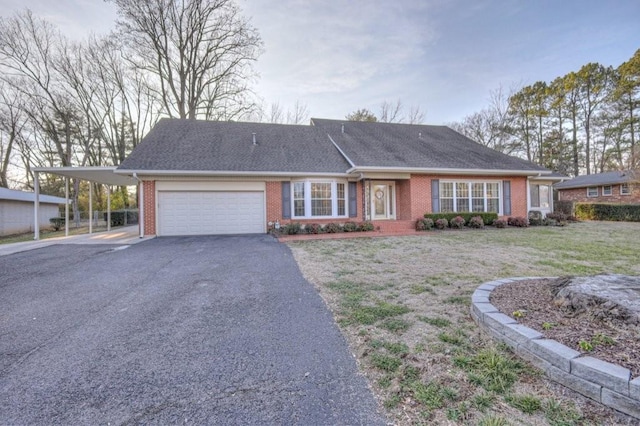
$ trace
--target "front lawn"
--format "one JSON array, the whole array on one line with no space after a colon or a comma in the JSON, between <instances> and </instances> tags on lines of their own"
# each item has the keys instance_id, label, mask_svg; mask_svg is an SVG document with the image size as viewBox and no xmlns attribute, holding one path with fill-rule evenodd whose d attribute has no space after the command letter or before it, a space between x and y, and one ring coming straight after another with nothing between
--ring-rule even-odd
<instances>
[{"instance_id":1,"label":"front lawn","mask_svg":"<svg viewBox=\"0 0 640 426\"><path fill-rule=\"evenodd\" d=\"M583 222L564 227L543 227L450 231L431 231L419 236L308 241L289 243L305 277L315 284L334 315L359 363L390 418L397 424L549 424L553 425L606 424L625 422L611 411L545 379L539 372L481 333L469 315L470 294L483 282L506 277L531 276L588 275L602 273L640 274L640 223Z\"/></svg>"}]
</instances>

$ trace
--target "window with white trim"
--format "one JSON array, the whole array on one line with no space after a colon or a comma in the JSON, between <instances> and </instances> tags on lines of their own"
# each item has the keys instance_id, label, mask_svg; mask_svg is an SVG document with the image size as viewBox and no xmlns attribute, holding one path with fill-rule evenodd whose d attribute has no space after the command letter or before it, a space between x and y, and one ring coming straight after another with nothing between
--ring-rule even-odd
<instances>
[{"instance_id":1,"label":"window with white trim","mask_svg":"<svg viewBox=\"0 0 640 426\"><path fill-rule=\"evenodd\" d=\"M587 190L587 197L598 197L599 193L598 191L598 187L588 187Z\"/></svg>"},{"instance_id":2,"label":"window with white trim","mask_svg":"<svg viewBox=\"0 0 640 426\"><path fill-rule=\"evenodd\" d=\"M606 185L602 187L602 192L603 196L611 196L613 192L612 191L612 186L610 185Z\"/></svg>"},{"instance_id":3,"label":"window with white trim","mask_svg":"<svg viewBox=\"0 0 640 426\"><path fill-rule=\"evenodd\" d=\"M492 212L499 213L501 196L500 189L500 182L466 181L440 181L440 210L443 212Z\"/></svg>"},{"instance_id":4,"label":"window with white trim","mask_svg":"<svg viewBox=\"0 0 640 426\"><path fill-rule=\"evenodd\" d=\"M551 191L549 185L530 184L530 202L532 208L539 208L548 209L550 206L550 197Z\"/></svg>"},{"instance_id":5,"label":"window with white trim","mask_svg":"<svg viewBox=\"0 0 640 426\"><path fill-rule=\"evenodd\" d=\"M629 195L631 194L630 187L628 183L624 183L620 185L620 194L623 195Z\"/></svg>"},{"instance_id":6,"label":"window with white trim","mask_svg":"<svg viewBox=\"0 0 640 426\"><path fill-rule=\"evenodd\" d=\"M334 181L321 181L308 180L293 182L292 189L293 195L292 218L320 218L343 217L347 217L347 210L346 206L347 194L346 183Z\"/></svg>"}]
</instances>

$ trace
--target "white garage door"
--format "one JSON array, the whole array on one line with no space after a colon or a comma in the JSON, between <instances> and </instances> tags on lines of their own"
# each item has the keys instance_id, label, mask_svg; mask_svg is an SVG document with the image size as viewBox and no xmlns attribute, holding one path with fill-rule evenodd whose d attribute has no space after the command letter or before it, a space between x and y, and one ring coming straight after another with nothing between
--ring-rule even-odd
<instances>
[{"instance_id":1,"label":"white garage door","mask_svg":"<svg viewBox=\"0 0 640 426\"><path fill-rule=\"evenodd\" d=\"M158 191L158 235L168 236L187 235L265 233L264 192L216 191Z\"/></svg>"}]
</instances>

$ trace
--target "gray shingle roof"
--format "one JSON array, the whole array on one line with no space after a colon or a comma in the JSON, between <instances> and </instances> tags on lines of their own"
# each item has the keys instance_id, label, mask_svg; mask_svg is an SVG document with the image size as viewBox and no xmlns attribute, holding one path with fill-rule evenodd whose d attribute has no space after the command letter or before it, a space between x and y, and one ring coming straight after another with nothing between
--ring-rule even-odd
<instances>
[{"instance_id":1,"label":"gray shingle roof","mask_svg":"<svg viewBox=\"0 0 640 426\"><path fill-rule=\"evenodd\" d=\"M340 151L346 155L356 168L371 168L439 169L529 172L550 172L528 161L506 155L480 145L447 127L439 126L357 122L320 119L312 119L312 126L169 119L161 119L118 169L123 171L222 172L337 173L341 174L352 168ZM252 133L256 134L257 145L253 144Z\"/></svg>"},{"instance_id":2,"label":"gray shingle roof","mask_svg":"<svg viewBox=\"0 0 640 426\"><path fill-rule=\"evenodd\" d=\"M386 123L356 122L320 119L313 118L312 124L326 131L356 167L389 167L492 170L535 171L548 172L548 170L527 161L506 155L481 145L445 126L417 125ZM344 133L341 132L344 124Z\"/></svg>"},{"instance_id":3,"label":"gray shingle roof","mask_svg":"<svg viewBox=\"0 0 640 426\"><path fill-rule=\"evenodd\" d=\"M580 188L592 186L611 185L631 182L637 180L640 176L631 171L614 171L612 172L607 172L603 173L579 176L569 180L554 185L555 188L560 189Z\"/></svg>"},{"instance_id":4,"label":"gray shingle roof","mask_svg":"<svg viewBox=\"0 0 640 426\"><path fill-rule=\"evenodd\" d=\"M301 126L259 123L246 123L172 119L165 118L160 120L130 155L117 169L122 170L218 171L225 172L295 172L318 173L344 173L350 166L328 138L326 131L310 126ZM257 145L253 144L252 133L256 133Z\"/></svg>"}]
</instances>

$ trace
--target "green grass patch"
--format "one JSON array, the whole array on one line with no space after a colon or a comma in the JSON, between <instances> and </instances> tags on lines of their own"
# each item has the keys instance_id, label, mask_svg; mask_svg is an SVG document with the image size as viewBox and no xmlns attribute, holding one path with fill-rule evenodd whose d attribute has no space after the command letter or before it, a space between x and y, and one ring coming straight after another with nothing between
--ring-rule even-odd
<instances>
[{"instance_id":1,"label":"green grass patch","mask_svg":"<svg viewBox=\"0 0 640 426\"><path fill-rule=\"evenodd\" d=\"M399 318L391 318L383 321L379 324L380 327L394 333L401 333L405 331L410 327L411 323Z\"/></svg>"},{"instance_id":2,"label":"green grass patch","mask_svg":"<svg viewBox=\"0 0 640 426\"><path fill-rule=\"evenodd\" d=\"M508 404L526 414L532 414L541 409L542 405L540 398L532 395L509 395L504 398Z\"/></svg>"},{"instance_id":3,"label":"green grass patch","mask_svg":"<svg viewBox=\"0 0 640 426\"><path fill-rule=\"evenodd\" d=\"M461 402L461 403L454 407L448 407L446 413L447 419L456 422L461 422L465 420L468 416L469 406L465 402Z\"/></svg>"},{"instance_id":4,"label":"green grass patch","mask_svg":"<svg viewBox=\"0 0 640 426\"><path fill-rule=\"evenodd\" d=\"M444 405L446 400L455 400L457 396L457 392L453 388L448 388L434 381L428 383L414 382L411 387L415 399L427 408L431 410L442 408Z\"/></svg>"},{"instance_id":5,"label":"green grass patch","mask_svg":"<svg viewBox=\"0 0 640 426\"><path fill-rule=\"evenodd\" d=\"M438 339L443 342L458 346L463 345L467 339L465 334L462 331L458 330L456 332L450 333L442 332L438 334Z\"/></svg>"},{"instance_id":6,"label":"green grass patch","mask_svg":"<svg viewBox=\"0 0 640 426\"><path fill-rule=\"evenodd\" d=\"M402 365L402 361L398 358L393 356L386 355L378 353L373 353L370 357L370 362L373 367L378 369L384 371L392 373L398 370L398 368Z\"/></svg>"},{"instance_id":7,"label":"green grass patch","mask_svg":"<svg viewBox=\"0 0 640 426\"><path fill-rule=\"evenodd\" d=\"M478 426L508 426L509 424L506 419L502 418L504 417L491 415L483 418L478 422Z\"/></svg>"},{"instance_id":8,"label":"green grass patch","mask_svg":"<svg viewBox=\"0 0 640 426\"><path fill-rule=\"evenodd\" d=\"M503 393L510 389L514 382L518 379L518 375L524 371L524 367L522 363L513 356L501 352L496 349L484 349L471 356L460 355L453 358L454 365L468 372L470 381L481 386L488 391L493 391L499 393Z\"/></svg>"},{"instance_id":9,"label":"green grass patch","mask_svg":"<svg viewBox=\"0 0 640 426\"><path fill-rule=\"evenodd\" d=\"M445 298L443 302L449 304L453 304L470 305L471 301L469 297L465 296L451 296L446 298Z\"/></svg>"},{"instance_id":10,"label":"green grass patch","mask_svg":"<svg viewBox=\"0 0 640 426\"><path fill-rule=\"evenodd\" d=\"M396 408L400 403L401 399L400 395L394 395L384 401L384 404L385 408L390 409Z\"/></svg>"},{"instance_id":11,"label":"green grass patch","mask_svg":"<svg viewBox=\"0 0 640 426\"><path fill-rule=\"evenodd\" d=\"M542 405L542 409L548 422L552 426L577 426L583 424L583 416L574 408L565 406L557 400L547 399Z\"/></svg>"},{"instance_id":12,"label":"green grass patch","mask_svg":"<svg viewBox=\"0 0 640 426\"><path fill-rule=\"evenodd\" d=\"M349 316L357 323L368 325L373 324L378 321L387 318L402 315L410 312L410 309L404 306L392 304L385 302L380 302L374 306L360 306L353 308Z\"/></svg>"},{"instance_id":13,"label":"green grass patch","mask_svg":"<svg viewBox=\"0 0 640 426\"><path fill-rule=\"evenodd\" d=\"M414 285L409 289L410 294L416 295L425 293L436 294L435 290L431 287L422 285Z\"/></svg>"},{"instance_id":14,"label":"green grass patch","mask_svg":"<svg viewBox=\"0 0 640 426\"><path fill-rule=\"evenodd\" d=\"M418 316L418 320L419 320L433 326L442 328L447 327L451 325L451 321L445 318L441 317L434 317Z\"/></svg>"},{"instance_id":15,"label":"green grass patch","mask_svg":"<svg viewBox=\"0 0 640 426\"><path fill-rule=\"evenodd\" d=\"M484 392L474 396L471 401L472 406L479 411L484 413L488 409L492 406L496 398L495 394L491 393Z\"/></svg>"}]
</instances>

